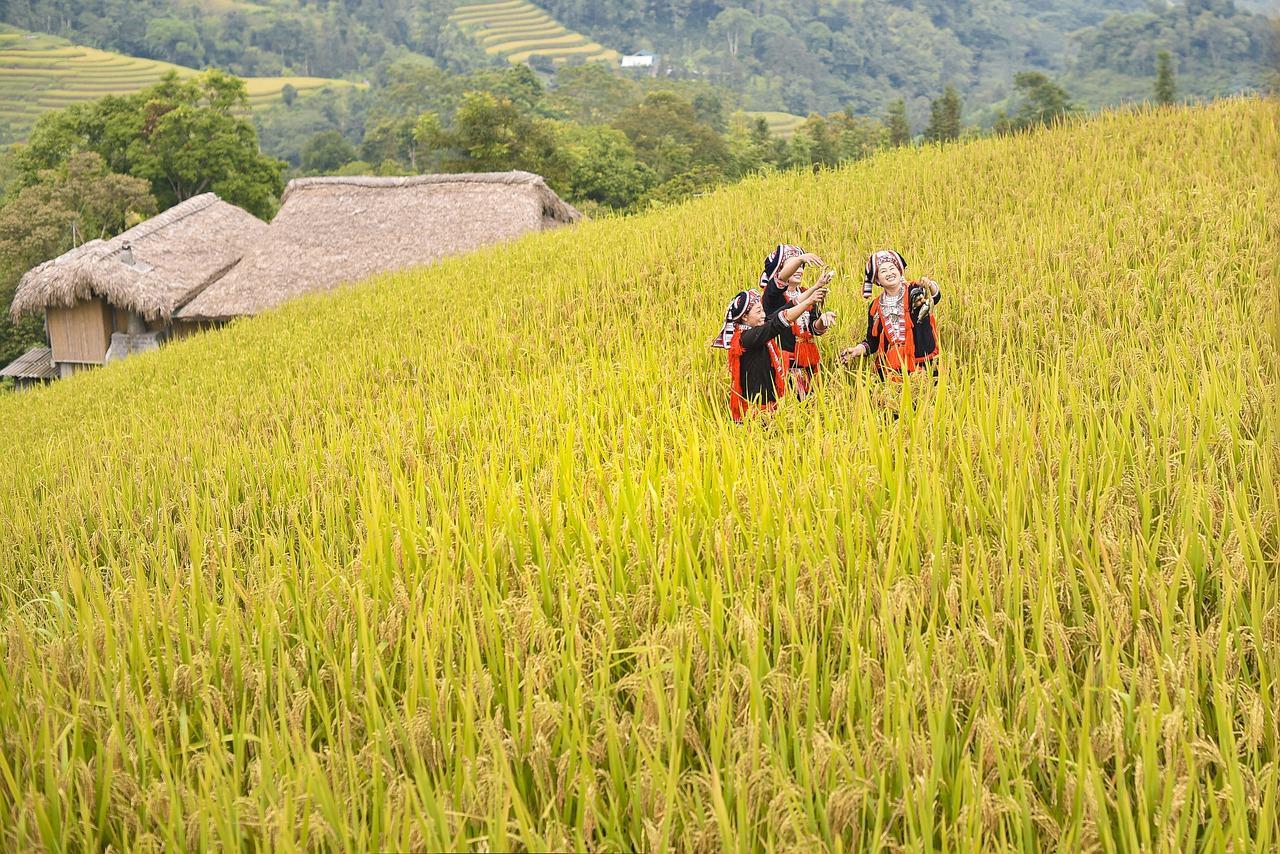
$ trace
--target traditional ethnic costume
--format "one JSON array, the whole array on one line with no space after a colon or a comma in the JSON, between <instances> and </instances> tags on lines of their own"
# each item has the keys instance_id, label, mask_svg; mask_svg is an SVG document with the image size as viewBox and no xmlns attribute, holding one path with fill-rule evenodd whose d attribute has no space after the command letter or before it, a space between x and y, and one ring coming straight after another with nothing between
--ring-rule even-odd
<instances>
[{"instance_id":1,"label":"traditional ethnic costume","mask_svg":"<svg viewBox=\"0 0 1280 854\"><path fill-rule=\"evenodd\" d=\"M813 379L819 370L820 354L814 336L824 334L826 330L819 330L817 322L821 315L819 307L813 306L790 325L778 340L787 362L787 368L798 399L802 399L810 393ZM785 263L804 254L800 246L779 244L766 259L760 281L763 294L763 305L766 315L771 315L794 305L802 298L803 290L778 280L777 275Z\"/></svg>"},{"instance_id":2,"label":"traditional ethnic costume","mask_svg":"<svg viewBox=\"0 0 1280 854\"><path fill-rule=\"evenodd\" d=\"M769 315L762 326L753 327L740 322L752 305L762 299L756 291L744 291L736 295L726 311L722 331L711 341L711 347L728 350L728 365L731 383L730 414L739 423L751 412L774 410L777 400L786 392L786 369L785 360L777 339L788 327L778 311Z\"/></svg>"},{"instance_id":3,"label":"traditional ethnic costume","mask_svg":"<svg viewBox=\"0 0 1280 854\"><path fill-rule=\"evenodd\" d=\"M899 383L905 373L929 371L936 377L938 372L936 360L939 352L936 323L931 307L941 300L941 292L931 295L929 287L918 281L907 282L895 298L882 291L869 305L867 331L864 343L868 354L874 356L879 376ZM900 254L891 250L881 250L872 254L867 261L863 286L864 297L870 297L879 265L885 262L891 263L904 275L907 264Z\"/></svg>"}]
</instances>

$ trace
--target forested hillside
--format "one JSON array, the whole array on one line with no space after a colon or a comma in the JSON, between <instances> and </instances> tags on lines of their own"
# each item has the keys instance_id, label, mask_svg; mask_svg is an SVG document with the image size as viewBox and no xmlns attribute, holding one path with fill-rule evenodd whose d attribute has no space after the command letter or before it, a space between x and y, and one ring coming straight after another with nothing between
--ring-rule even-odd
<instances>
[{"instance_id":1,"label":"forested hillside","mask_svg":"<svg viewBox=\"0 0 1280 854\"><path fill-rule=\"evenodd\" d=\"M600 38L620 42L624 49L636 44L636 34L675 63L695 66L745 92L753 107L784 109L792 113L827 112L849 106L862 112L876 111L893 98L905 97L911 110L923 110L925 99L936 96L947 83L955 83L969 100L995 101L1015 71L1029 67L1048 69L1064 66L1065 33L1099 22L1112 12L1142 7L1133 0L1069 0L1063 3L1018 3L1001 0L913 0L904 4L880 0L683 0L634 4L625 0L547 0L547 6L561 19Z\"/></svg>"},{"instance_id":2,"label":"forested hillside","mask_svg":"<svg viewBox=\"0 0 1280 854\"><path fill-rule=\"evenodd\" d=\"M920 127L928 118L929 102L952 84L963 100L966 118L990 124L1009 95L1015 73L1035 69L1073 82L1081 105L1094 107L1146 96L1158 52L1168 49L1183 81L1183 96L1210 97L1268 86L1276 61L1276 28L1263 3L1238 4L1232 0L1192 0L1172 5L1150 0L905 0L551 0L537 4L561 23L611 51L657 51L664 77L701 79L733 91L746 108L804 115L848 109L860 115L879 115L894 99L903 98L910 121ZM443 69L459 73L506 61L477 31L448 22L457 0L268 0L263 4L229 0L195 0L173 3L162 0L13 0L0 7L4 22L27 29L56 34L99 48L197 67L214 65L244 76L291 74L372 79L379 68L409 53L431 58Z\"/></svg>"},{"instance_id":3,"label":"forested hillside","mask_svg":"<svg viewBox=\"0 0 1280 854\"><path fill-rule=\"evenodd\" d=\"M650 47L666 54L671 64L696 68L744 93L751 107L784 109L799 114L851 107L858 112L875 112L895 97L905 97L910 113L919 117L946 84L955 84L972 111L1005 98L1015 71L1033 69L1087 76L1099 70L1114 70L1109 88L1104 77L1093 78L1087 101L1093 106L1134 96L1126 76L1151 78L1158 50L1168 48L1186 71L1194 71L1205 82L1187 91L1207 96L1258 86L1274 58L1275 31L1266 17L1239 9L1231 0L1190 0L1184 5L1168 6L1136 0L1066 0L1062 2L991 0L800 0L682 0L636 3L625 0L546 0L545 5L567 24L626 49Z\"/></svg>"},{"instance_id":4,"label":"forested hillside","mask_svg":"<svg viewBox=\"0 0 1280 854\"><path fill-rule=\"evenodd\" d=\"M478 62L473 45L454 46L448 41L458 31L444 25L454 0L343 0L339 2L296 0L268 0L262 3L223 0L10 0L0 5L4 22L24 29L54 34L91 46L193 67L215 66L241 76L267 76L287 73L329 77L365 74L382 61L408 50L430 56L449 57L457 54L458 62Z\"/></svg>"},{"instance_id":5,"label":"forested hillside","mask_svg":"<svg viewBox=\"0 0 1280 854\"><path fill-rule=\"evenodd\" d=\"M1146 92L1160 51L1168 51L1175 60L1183 95L1205 98L1251 90L1273 79L1280 56L1280 20L1244 10L1230 0L1188 0L1181 4L1162 7L1153 4L1135 12L1111 16L1097 26L1078 33L1073 39L1078 53L1066 82L1086 104L1108 103L1142 97ZM1271 15L1280 13L1280 3L1271 4Z\"/></svg>"}]
</instances>

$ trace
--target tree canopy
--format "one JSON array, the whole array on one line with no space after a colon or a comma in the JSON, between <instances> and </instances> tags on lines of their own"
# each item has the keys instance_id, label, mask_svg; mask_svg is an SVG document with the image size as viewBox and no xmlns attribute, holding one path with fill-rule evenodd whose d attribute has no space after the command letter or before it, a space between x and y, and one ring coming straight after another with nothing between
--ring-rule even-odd
<instances>
[{"instance_id":1,"label":"tree canopy","mask_svg":"<svg viewBox=\"0 0 1280 854\"><path fill-rule=\"evenodd\" d=\"M157 205L146 180L111 172L103 158L95 152L84 151L72 154L53 167L38 170L25 185L11 191L12 195L0 209L0 307L0 366L7 363L43 340L43 318L30 317L14 322L7 313L18 281L27 270L44 261L57 256L90 239L114 236L141 218L156 213Z\"/></svg>"},{"instance_id":2,"label":"tree canopy","mask_svg":"<svg viewBox=\"0 0 1280 854\"><path fill-rule=\"evenodd\" d=\"M16 184L20 187L35 183L41 170L56 168L77 152L96 152L112 171L149 180L151 192L163 208L209 190L261 217L268 218L283 187L283 163L260 152L255 127L240 114L247 105L244 82L214 69L194 77L180 78L171 73L158 84L133 95L109 97L46 114L38 120L28 143L15 150Z\"/></svg>"}]
</instances>

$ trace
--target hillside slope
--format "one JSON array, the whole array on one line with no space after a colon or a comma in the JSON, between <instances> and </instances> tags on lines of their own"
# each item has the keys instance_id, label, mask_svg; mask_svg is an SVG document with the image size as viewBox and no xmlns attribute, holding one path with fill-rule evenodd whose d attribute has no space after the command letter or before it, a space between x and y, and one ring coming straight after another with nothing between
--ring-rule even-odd
<instances>
[{"instance_id":1,"label":"hillside slope","mask_svg":"<svg viewBox=\"0 0 1280 854\"><path fill-rule=\"evenodd\" d=\"M1113 115L1032 135L886 154L833 172L754 179L679 207L562 230L315 299L0 403L0 520L0 721L0 826L6 848L320 846L390 849L857 847L1266 849L1275 847L1280 590L1274 318L1277 104L1250 100L1190 110ZM826 357L861 334L860 268L867 250L891 244L945 289L939 313L946 364L941 384L900 402L865 369L831 373L814 400L785 404L769 427L728 422L723 356L706 346L731 295L755 281L765 252L783 238L823 254L842 270L830 302L844 326L822 344Z\"/></svg>"},{"instance_id":2,"label":"hillside slope","mask_svg":"<svg viewBox=\"0 0 1280 854\"><path fill-rule=\"evenodd\" d=\"M579 34L566 29L539 7L525 0L495 0L491 2L470 3L457 6L449 17L449 22L457 26L478 44L488 55L501 56L512 63L529 62L536 56L556 65L576 59L583 61L600 61L617 64L621 57L618 52L604 47Z\"/></svg>"},{"instance_id":3,"label":"hillside slope","mask_svg":"<svg viewBox=\"0 0 1280 854\"><path fill-rule=\"evenodd\" d=\"M55 37L0 26L0 142L9 142L23 137L42 113L112 94L128 94L157 83L170 70L182 76L197 74L194 69L159 61L128 56L73 44ZM347 81L313 77L250 77L245 80L251 106L263 106L279 99L284 86L291 84L300 95L331 86L339 87L355 85Z\"/></svg>"}]
</instances>

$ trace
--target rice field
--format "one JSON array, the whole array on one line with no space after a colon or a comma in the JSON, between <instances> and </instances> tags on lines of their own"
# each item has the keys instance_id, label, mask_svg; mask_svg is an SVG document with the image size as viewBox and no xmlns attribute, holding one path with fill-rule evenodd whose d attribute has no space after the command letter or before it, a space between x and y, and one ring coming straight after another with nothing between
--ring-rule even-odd
<instances>
[{"instance_id":1,"label":"rice field","mask_svg":"<svg viewBox=\"0 0 1280 854\"><path fill-rule=\"evenodd\" d=\"M770 131L773 135L788 139L794 134L805 121L806 117L784 112L772 111L745 111L745 115L753 121L763 116L768 123Z\"/></svg>"},{"instance_id":2,"label":"rice field","mask_svg":"<svg viewBox=\"0 0 1280 854\"><path fill-rule=\"evenodd\" d=\"M0 723L0 847L29 849L624 850L1276 850L1280 755L1280 546L1275 315L1280 129L1276 101L1238 100L1201 107L1103 116L1031 135L892 151L838 170L754 179L678 206L536 236L319 297L0 402ZM844 326L822 341L825 359L861 335L860 269L865 252L888 244L943 285L939 332L946 361L939 385L886 389L866 368L827 371L814 399L784 402L773 421L734 426L726 413L724 355L706 346L732 293L755 282L763 255L782 238L822 254L841 271L829 302Z\"/></svg>"},{"instance_id":3,"label":"rice field","mask_svg":"<svg viewBox=\"0 0 1280 854\"><path fill-rule=\"evenodd\" d=\"M539 7L525 0L499 0L458 6L448 19L473 38L488 54L503 57L513 64L526 62L535 55L545 57L558 64L574 59L618 63L621 58L619 53L595 43L585 36L567 29Z\"/></svg>"},{"instance_id":4,"label":"rice field","mask_svg":"<svg viewBox=\"0 0 1280 854\"><path fill-rule=\"evenodd\" d=\"M197 70L158 61L127 56L77 45L55 37L7 28L0 31L0 142L22 138L41 113L113 94L127 94L154 84L167 72L174 71L183 76L195 74ZM292 84L301 95L329 86L353 85L346 81L312 77L245 78L251 107L258 107L276 103L285 84Z\"/></svg>"}]
</instances>

